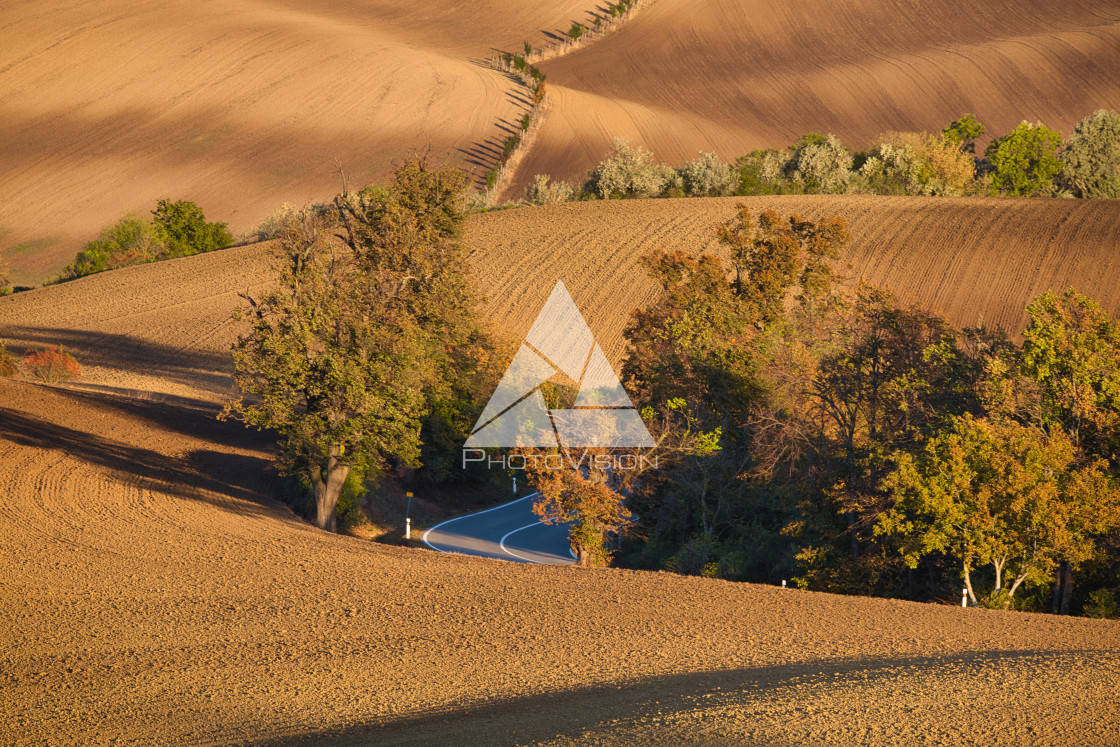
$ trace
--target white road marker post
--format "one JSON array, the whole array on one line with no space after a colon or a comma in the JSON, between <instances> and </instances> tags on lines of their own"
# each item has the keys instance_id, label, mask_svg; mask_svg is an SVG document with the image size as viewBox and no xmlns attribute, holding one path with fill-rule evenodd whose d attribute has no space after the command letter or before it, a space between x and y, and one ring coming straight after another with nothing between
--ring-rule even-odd
<instances>
[{"instance_id":1,"label":"white road marker post","mask_svg":"<svg viewBox=\"0 0 1120 747\"><path fill-rule=\"evenodd\" d=\"M516 496L517 494L517 483L516 476L513 476L512 479L513 495Z\"/></svg>"},{"instance_id":2,"label":"white road marker post","mask_svg":"<svg viewBox=\"0 0 1120 747\"><path fill-rule=\"evenodd\" d=\"M784 578L782 581L782 588L787 588L787 582Z\"/></svg>"},{"instance_id":3,"label":"white road marker post","mask_svg":"<svg viewBox=\"0 0 1120 747\"><path fill-rule=\"evenodd\" d=\"M405 539L409 541L411 533L410 509L411 499L413 496L413 492L406 492L406 496L408 500L406 506L406 516Z\"/></svg>"},{"instance_id":4,"label":"white road marker post","mask_svg":"<svg viewBox=\"0 0 1120 747\"><path fill-rule=\"evenodd\" d=\"M962 605L961 603L962 608L967 606L967 587L962 590Z\"/></svg>"}]
</instances>

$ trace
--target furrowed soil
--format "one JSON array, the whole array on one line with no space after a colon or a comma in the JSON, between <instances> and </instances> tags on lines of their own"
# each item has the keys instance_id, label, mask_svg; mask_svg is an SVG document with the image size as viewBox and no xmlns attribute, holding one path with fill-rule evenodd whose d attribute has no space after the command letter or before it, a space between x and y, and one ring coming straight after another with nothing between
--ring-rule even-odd
<instances>
[{"instance_id":1,"label":"furrowed soil","mask_svg":"<svg viewBox=\"0 0 1120 747\"><path fill-rule=\"evenodd\" d=\"M1008 132L1023 120L1040 121L1068 135L1075 123L1099 108L1120 108L1120 12L1112 0L1077 0L1058 4L1044 0L996 0L980 5L961 0L913 3L896 0L838 0L828 3L792 4L778 0L656 0L603 39L540 65L550 84L551 107L534 146L522 162L506 198L520 197L535 173L580 182L605 153L613 136L624 136L651 149L660 160L678 166L709 150L730 161L757 148L784 147L808 132L832 132L853 149L868 148L883 131L938 131L965 112L975 113L988 128L985 139Z\"/></svg>"},{"instance_id":2,"label":"furrowed soil","mask_svg":"<svg viewBox=\"0 0 1120 747\"><path fill-rule=\"evenodd\" d=\"M220 744L251 742L282 744L591 744L967 743L1111 744L1120 718L1120 624L1108 622L858 598L657 573L528 566L387 546L311 529L270 497L266 444L234 425L215 422L213 408L130 401L0 380L0 562L5 571L0 588L0 741L9 744Z\"/></svg>"},{"instance_id":3,"label":"furrowed soil","mask_svg":"<svg viewBox=\"0 0 1120 747\"><path fill-rule=\"evenodd\" d=\"M767 209L814 218L839 214L848 220L853 241L836 268L853 284L860 279L890 287L904 301L935 309L957 325L1002 327L1015 336L1027 325L1026 305L1040 293L1074 288L1093 297L1112 313L1120 312L1120 254L1120 201L844 196L765 197L593 202L493 212L470 218L465 237L480 284L489 298L488 315L496 327L516 341L525 335L558 279L563 280L614 367L620 369L626 348L622 334L633 310L653 302L659 289L639 265L640 255L655 249L721 253L713 227L733 217L740 200L757 214ZM0 299L0 340L18 355L31 346L64 344L86 368L79 383L109 391L219 402L229 395L231 365L228 351L237 329L231 315L244 301L237 295L261 293L271 280L267 245L255 245L108 272Z\"/></svg>"},{"instance_id":4,"label":"furrowed soil","mask_svg":"<svg viewBox=\"0 0 1120 747\"><path fill-rule=\"evenodd\" d=\"M268 439L214 418L230 384L227 348L237 329L230 317L240 292L259 293L271 280L263 244L121 270L0 299L0 330L10 346L63 342L88 366L76 389L54 389L0 379L0 689L0 742L15 744L224 744L234 742L285 744L605 744L974 743L1113 744L1120 719L1120 623L839 596L659 573L524 566L387 545L316 531L280 504ZM1114 202L1034 200L784 197L746 199L752 209L846 216L852 225L851 275L893 284L905 298L939 306L956 322L1021 324L1024 303L1038 290L1076 285L1116 312L1120 215ZM734 215L735 199L587 203L492 213L471 218L466 236L496 324L516 337L525 332L558 277L563 279L617 368L623 349L620 332L631 309L653 298L657 289L638 269L637 256L650 249L716 250L711 226Z\"/></svg>"},{"instance_id":5,"label":"furrowed soil","mask_svg":"<svg viewBox=\"0 0 1120 747\"><path fill-rule=\"evenodd\" d=\"M147 214L160 198L196 200L211 220L227 221L235 232L248 230L287 201L297 206L327 200L341 188L340 166L354 185L381 180L410 150L429 151L479 177L496 162L499 141L528 108L516 83L480 62L500 49L519 49L523 39L539 45L559 26L566 28L585 6L572 0L545 5L530 0L428 3L342 0L198 0L191 2L103 0L42 3L31 0L9 0L0 14L0 166L0 253L11 263L16 284L38 283L55 274L104 226L130 211Z\"/></svg>"}]
</instances>

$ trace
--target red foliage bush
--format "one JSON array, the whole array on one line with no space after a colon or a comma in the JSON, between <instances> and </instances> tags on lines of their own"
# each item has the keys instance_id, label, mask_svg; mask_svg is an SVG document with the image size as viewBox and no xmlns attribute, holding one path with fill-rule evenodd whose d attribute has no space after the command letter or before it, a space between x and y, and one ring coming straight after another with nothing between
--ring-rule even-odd
<instances>
[{"instance_id":1,"label":"red foliage bush","mask_svg":"<svg viewBox=\"0 0 1120 747\"><path fill-rule=\"evenodd\" d=\"M29 375L48 383L58 383L68 381L80 375L80 366L73 356L63 350L61 346L55 346L39 352L30 352L22 364Z\"/></svg>"}]
</instances>

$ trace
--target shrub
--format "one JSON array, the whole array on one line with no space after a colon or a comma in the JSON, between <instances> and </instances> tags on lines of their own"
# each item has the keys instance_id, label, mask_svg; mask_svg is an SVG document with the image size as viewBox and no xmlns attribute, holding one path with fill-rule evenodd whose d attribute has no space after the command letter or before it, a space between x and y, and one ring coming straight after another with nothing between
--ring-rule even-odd
<instances>
[{"instance_id":1,"label":"shrub","mask_svg":"<svg viewBox=\"0 0 1120 747\"><path fill-rule=\"evenodd\" d=\"M503 151L503 160L509 158L520 144L520 137L516 135L510 135L505 138L502 143Z\"/></svg>"},{"instance_id":2,"label":"shrub","mask_svg":"<svg viewBox=\"0 0 1120 747\"><path fill-rule=\"evenodd\" d=\"M566 182L561 181L551 184L549 175L538 174L534 178L534 182L526 189L526 201L534 205L545 205L571 201L574 195L574 189Z\"/></svg>"},{"instance_id":3,"label":"shrub","mask_svg":"<svg viewBox=\"0 0 1120 747\"><path fill-rule=\"evenodd\" d=\"M1078 123L1059 156L1061 164L1061 182L1078 197L1120 199L1120 115L1113 111L1099 110Z\"/></svg>"},{"instance_id":4,"label":"shrub","mask_svg":"<svg viewBox=\"0 0 1120 747\"><path fill-rule=\"evenodd\" d=\"M526 131L528 130L532 120L531 113L525 112L519 121L519 126L522 131Z\"/></svg>"},{"instance_id":5,"label":"shrub","mask_svg":"<svg viewBox=\"0 0 1120 747\"><path fill-rule=\"evenodd\" d=\"M367 493L364 481L364 472L358 468L352 468L344 483L336 507L337 526L340 531L365 523L367 519L361 509L361 502Z\"/></svg>"},{"instance_id":6,"label":"shrub","mask_svg":"<svg viewBox=\"0 0 1120 747\"><path fill-rule=\"evenodd\" d=\"M730 194L735 188L739 175L733 167L721 161L715 153L702 153L699 157L685 164L680 173L685 193L691 196L716 196Z\"/></svg>"},{"instance_id":7,"label":"shrub","mask_svg":"<svg viewBox=\"0 0 1120 747\"><path fill-rule=\"evenodd\" d=\"M281 207L262 221L258 226L255 232L255 236L258 241L272 240L280 237L288 224L295 218L297 212L292 204L285 202Z\"/></svg>"},{"instance_id":8,"label":"shrub","mask_svg":"<svg viewBox=\"0 0 1120 747\"><path fill-rule=\"evenodd\" d=\"M804 136L793 146L791 157L786 168L791 181L803 186L806 192L842 193L848 190L851 177L852 155L835 136L830 134L826 136L819 133L812 133Z\"/></svg>"},{"instance_id":9,"label":"shrub","mask_svg":"<svg viewBox=\"0 0 1120 747\"><path fill-rule=\"evenodd\" d=\"M1099 589L1090 593L1084 608L1084 613L1087 617L1103 619L1115 619L1120 618L1120 600L1110 591L1106 589Z\"/></svg>"},{"instance_id":10,"label":"shrub","mask_svg":"<svg viewBox=\"0 0 1120 747\"><path fill-rule=\"evenodd\" d=\"M587 29L579 23L574 22L567 33L572 40L577 40L586 33Z\"/></svg>"},{"instance_id":11,"label":"shrub","mask_svg":"<svg viewBox=\"0 0 1120 747\"><path fill-rule=\"evenodd\" d=\"M159 200L153 213L154 221L158 235L165 245L165 249L161 258L170 258L191 255L223 248L233 243L233 237L224 222L207 222L202 210L196 203L189 201L179 201Z\"/></svg>"},{"instance_id":12,"label":"shrub","mask_svg":"<svg viewBox=\"0 0 1120 747\"><path fill-rule=\"evenodd\" d=\"M59 383L68 381L80 375L80 367L77 361L59 345L42 351L29 353L23 364L25 371L31 376L47 383Z\"/></svg>"},{"instance_id":13,"label":"shrub","mask_svg":"<svg viewBox=\"0 0 1120 747\"><path fill-rule=\"evenodd\" d=\"M886 194L933 195L962 195L972 187L975 176L975 162L972 156L960 148L960 141L944 136L940 137L927 133L889 133L880 137L880 143L871 153L859 171L873 191Z\"/></svg>"},{"instance_id":14,"label":"shrub","mask_svg":"<svg viewBox=\"0 0 1120 747\"><path fill-rule=\"evenodd\" d=\"M1054 178L1063 167L1056 154L1061 144L1061 135L1039 123L1033 125L1024 121L1010 133L991 142L984 153L992 165L992 186L994 191L1006 193L1013 196L1025 196L1035 194L1050 194L1054 188Z\"/></svg>"},{"instance_id":15,"label":"shrub","mask_svg":"<svg viewBox=\"0 0 1120 747\"><path fill-rule=\"evenodd\" d=\"M11 287L8 266L4 259L0 256L0 296L11 294L13 291Z\"/></svg>"},{"instance_id":16,"label":"shrub","mask_svg":"<svg viewBox=\"0 0 1120 747\"><path fill-rule=\"evenodd\" d=\"M99 238L89 242L85 247L63 271L62 278L68 280L120 267L150 262L163 256L166 248L153 224L134 215L126 215L115 223L103 229Z\"/></svg>"},{"instance_id":17,"label":"shrub","mask_svg":"<svg viewBox=\"0 0 1120 747\"><path fill-rule=\"evenodd\" d=\"M606 157L592 173L588 189L603 199L630 197L648 197L660 194L665 187L666 175L664 169L653 162L653 154L638 146L631 146L625 138L615 138Z\"/></svg>"},{"instance_id":18,"label":"shrub","mask_svg":"<svg viewBox=\"0 0 1120 747\"><path fill-rule=\"evenodd\" d=\"M0 377L11 378L15 377L18 373L18 368L15 357L7 350L3 343L0 343Z\"/></svg>"}]
</instances>

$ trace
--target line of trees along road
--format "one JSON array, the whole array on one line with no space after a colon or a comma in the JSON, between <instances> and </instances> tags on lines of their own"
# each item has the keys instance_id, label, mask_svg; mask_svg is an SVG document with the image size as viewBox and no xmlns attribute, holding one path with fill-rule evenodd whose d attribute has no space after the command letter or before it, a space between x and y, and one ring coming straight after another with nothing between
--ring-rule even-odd
<instances>
[{"instance_id":1,"label":"line of trees along road","mask_svg":"<svg viewBox=\"0 0 1120 747\"><path fill-rule=\"evenodd\" d=\"M690 428L720 434L718 448L707 454L667 455L660 470L643 475L629 504L641 527L619 558L626 565L772 583L791 576L801 586L830 591L933 600L959 599L962 580L974 605L1110 613L1120 581L1120 495L1116 484L1120 438L1120 328L1091 300L1073 291L1043 294L1028 307L1031 322L1018 345L997 329L957 329L928 311L901 304L885 289L840 284L830 268L849 240L842 218L811 221L767 212L755 219L742 205L737 216L715 230L732 255L729 267L715 257L654 252L643 261L664 289L660 301L635 314L627 334L630 350L623 381L647 411L664 411L670 399L684 400Z\"/></svg>"}]
</instances>

